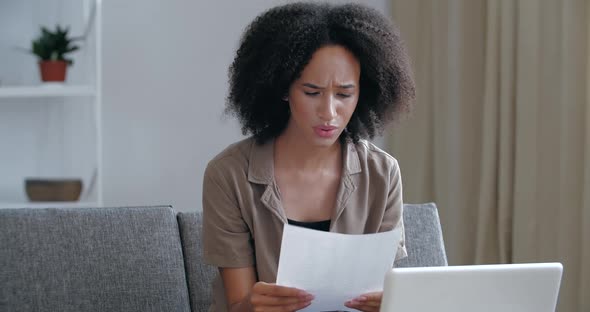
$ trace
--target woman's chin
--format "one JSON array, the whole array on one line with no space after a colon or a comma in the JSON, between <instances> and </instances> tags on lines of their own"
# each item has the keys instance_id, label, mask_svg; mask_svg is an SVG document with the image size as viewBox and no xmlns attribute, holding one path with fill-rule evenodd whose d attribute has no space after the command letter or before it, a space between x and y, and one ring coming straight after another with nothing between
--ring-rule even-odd
<instances>
[{"instance_id":1,"label":"woman's chin","mask_svg":"<svg viewBox=\"0 0 590 312\"><path fill-rule=\"evenodd\" d=\"M322 137L315 135L314 135L312 139L310 141L314 146L321 147L330 147L337 143L338 142L338 138L339 136L326 137Z\"/></svg>"}]
</instances>

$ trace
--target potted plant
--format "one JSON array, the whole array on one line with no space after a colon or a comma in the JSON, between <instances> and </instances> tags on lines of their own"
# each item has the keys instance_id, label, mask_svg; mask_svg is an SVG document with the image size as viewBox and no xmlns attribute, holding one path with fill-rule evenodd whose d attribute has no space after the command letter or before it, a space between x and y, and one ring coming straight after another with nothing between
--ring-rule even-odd
<instances>
[{"instance_id":1,"label":"potted plant","mask_svg":"<svg viewBox=\"0 0 590 312\"><path fill-rule=\"evenodd\" d=\"M45 27L41 27L41 33L37 38L32 41L32 46L30 52L38 57L41 76L41 80L45 82L63 82L66 78L67 67L73 64L73 60L66 55L79 49L79 47L73 43L79 38L73 38L68 36L69 28L61 28L58 24L54 32Z\"/></svg>"}]
</instances>

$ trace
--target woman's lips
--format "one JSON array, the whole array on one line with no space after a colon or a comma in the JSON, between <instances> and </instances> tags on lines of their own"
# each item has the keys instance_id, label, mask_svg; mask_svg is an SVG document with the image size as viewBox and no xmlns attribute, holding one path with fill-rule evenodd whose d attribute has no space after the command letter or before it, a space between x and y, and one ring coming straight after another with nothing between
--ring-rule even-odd
<instances>
[{"instance_id":1,"label":"woman's lips","mask_svg":"<svg viewBox=\"0 0 590 312\"><path fill-rule=\"evenodd\" d=\"M331 126L315 126L317 127L313 127L313 128L315 132L319 137L326 138L330 138L334 136L337 133L338 129L337 127Z\"/></svg>"}]
</instances>

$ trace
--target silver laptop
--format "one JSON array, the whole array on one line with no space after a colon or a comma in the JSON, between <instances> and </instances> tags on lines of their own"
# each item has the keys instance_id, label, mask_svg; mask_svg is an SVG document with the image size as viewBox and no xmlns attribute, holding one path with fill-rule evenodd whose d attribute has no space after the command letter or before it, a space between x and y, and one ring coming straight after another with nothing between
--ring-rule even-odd
<instances>
[{"instance_id":1,"label":"silver laptop","mask_svg":"<svg viewBox=\"0 0 590 312\"><path fill-rule=\"evenodd\" d=\"M381 312L430 312L434 311L439 312L551 312L555 312L563 268L561 263L535 263L533 264L475 265L469 266L428 267L416 268L394 268L386 274L381 307Z\"/></svg>"}]
</instances>

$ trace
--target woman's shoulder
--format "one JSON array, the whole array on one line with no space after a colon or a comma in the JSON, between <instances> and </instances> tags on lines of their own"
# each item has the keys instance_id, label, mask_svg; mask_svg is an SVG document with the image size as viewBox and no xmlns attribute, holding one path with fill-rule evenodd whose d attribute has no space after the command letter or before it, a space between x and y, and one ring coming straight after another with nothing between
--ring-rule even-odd
<instances>
[{"instance_id":1,"label":"woman's shoulder","mask_svg":"<svg viewBox=\"0 0 590 312\"><path fill-rule=\"evenodd\" d=\"M366 167L369 173L374 172L382 173L382 174L394 172L399 170L398 160L372 142L362 139L355 143L354 145L360 161L361 167Z\"/></svg>"},{"instance_id":2,"label":"woman's shoulder","mask_svg":"<svg viewBox=\"0 0 590 312\"><path fill-rule=\"evenodd\" d=\"M250 137L231 144L224 149L210 160L207 165L205 172L205 177L219 174L228 174L232 175L241 172L247 172L251 148L255 142L254 138Z\"/></svg>"},{"instance_id":3,"label":"woman's shoulder","mask_svg":"<svg viewBox=\"0 0 590 312\"><path fill-rule=\"evenodd\" d=\"M217 164L233 160L232 159L248 157L251 148L255 141L253 137L249 137L242 140L236 142L229 145L225 148L219 153L211 159L209 163Z\"/></svg>"}]
</instances>

